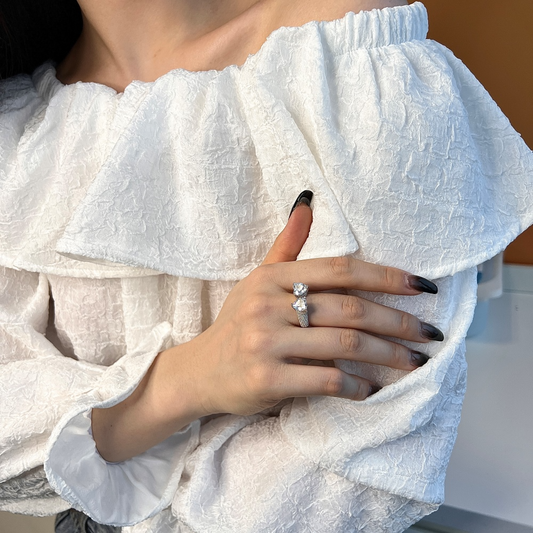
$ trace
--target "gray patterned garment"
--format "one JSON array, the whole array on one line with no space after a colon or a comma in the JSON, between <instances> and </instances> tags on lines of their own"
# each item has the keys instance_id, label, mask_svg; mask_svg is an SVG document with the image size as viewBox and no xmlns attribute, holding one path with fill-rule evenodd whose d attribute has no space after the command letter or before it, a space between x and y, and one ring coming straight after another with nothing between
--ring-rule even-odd
<instances>
[{"instance_id":1,"label":"gray patterned garment","mask_svg":"<svg viewBox=\"0 0 533 533\"><path fill-rule=\"evenodd\" d=\"M69 509L56 515L55 528L55 533L120 533L121 528L107 525L102 525L95 522L90 518L81 512L74 509Z\"/></svg>"}]
</instances>

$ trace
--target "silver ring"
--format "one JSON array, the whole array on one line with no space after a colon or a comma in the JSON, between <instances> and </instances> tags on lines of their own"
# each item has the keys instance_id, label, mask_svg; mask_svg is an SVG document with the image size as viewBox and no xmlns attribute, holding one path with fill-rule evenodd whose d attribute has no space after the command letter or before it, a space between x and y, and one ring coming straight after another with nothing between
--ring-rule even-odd
<instances>
[{"instance_id":1,"label":"silver ring","mask_svg":"<svg viewBox=\"0 0 533 533\"><path fill-rule=\"evenodd\" d=\"M292 307L297 313L298 319L301 327L309 327L308 313L307 300L308 290L308 286L302 283L293 283L293 294L297 297L296 301L292 303Z\"/></svg>"}]
</instances>

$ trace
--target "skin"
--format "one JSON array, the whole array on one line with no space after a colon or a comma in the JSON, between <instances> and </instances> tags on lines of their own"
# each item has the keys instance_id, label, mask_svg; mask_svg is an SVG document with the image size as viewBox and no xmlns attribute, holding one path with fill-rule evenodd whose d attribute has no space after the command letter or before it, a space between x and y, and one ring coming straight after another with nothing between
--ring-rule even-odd
<instances>
[{"instance_id":1,"label":"skin","mask_svg":"<svg viewBox=\"0 0 533 533\"><path fill-rule=\"evenodd\" d=\"M354 12L407 4L407 0L337 0L332 3L320 0L209 0L78 0L83 16L83 29L80 37L67 56L58 66L56 75L65 85L80 81L101 83L122 92L132 80L153 81L172 69L181 68L194 71L214 69L218 71L231 64L242 65L249 54L256 53L270 33L281 26L298 26L313 20L333 20L343 17L349 10Z\"/></svg>"},{"instance_id":2,"label":"skin","mask_svg":"<svg viewBox=\"0 0 533 533\"><path fill-rule=\"evenodd\" d=\"M171 348L160 353L137 388L127 399L112 407L92 410L92 430L98 451L108 462L122 461L144 452L200 417L221 413L252 414L275 405L285 398L324 395L363 400L372 392L373 383L335 368L332 359L349 359L374 363L411 371L421 366L404 345L377 338L376 334L424 343L429 342L423 334L423 325L418 318L347 294L347 288L414 296L421 293L410 286L408 273L347 258L336 258L295 261L307 237L312 221L312 211L307 205L297 207L262 264L237 284L229 294L216 320L208 329L191 341ZM180 68L191 70L222 69L231 64L242 65L250 53L256 53L270 33L281 26L298 26L313 20L333 20L343 17L346 13L407 4L404 0L337 0L333 6L321 0L156 0L79 0L84 19L82 34L66 58L56 69L57 78L66 85L80 81L101 83L121 92L134 80L153 81L170 70ZM310 329L300 328L296 314L290 305L294 300L292 284L295 280L309 284Z\"/></svg>"}]
</instances>

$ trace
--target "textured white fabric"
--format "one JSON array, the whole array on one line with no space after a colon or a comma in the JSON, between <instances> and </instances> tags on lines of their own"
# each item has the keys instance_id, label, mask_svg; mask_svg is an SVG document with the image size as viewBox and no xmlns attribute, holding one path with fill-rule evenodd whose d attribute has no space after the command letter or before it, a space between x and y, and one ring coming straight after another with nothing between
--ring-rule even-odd
<instances>
[{"instance_id":1,"label":"textured white fabric","mask_svg":"<svg viewBox=\"0 0 533 533\"><path fill-rule=\"evenodd\" d=\"M400 532L443 502L444 473L455 437L465 385L464 338L475 306L476 265L494 255L533 222L533 155L483 88L451 51L427 39L427 15L422 3L406 6L347 15L341 19L276 30L243 66L203 72L173 70L152 83L133 81L122 94L97 83L60 84L52 62L1 83L0 156L0 421L0 508L38 514L51 513L73 505L100 522L131 525L124 533L157 532ZM314 223L300 258L350 254L437 280L440 294L411 297L365 294L370 299L414 313L445 331L446 342L412 346L430 353L432 360L412 373L337 360L336 365L387 385L364 403L326 397L288 399L272 410L247 417L228 415L196 421L143 455L118 464L107 464L96 452L89 421L91 407L114 405L131 394L160 350L192 339L212 323L234 284L259 263L285 223L292 202L303 189L314 190ZM60 496L31 488L40 474Z\"/></svg>"}]
</instances>

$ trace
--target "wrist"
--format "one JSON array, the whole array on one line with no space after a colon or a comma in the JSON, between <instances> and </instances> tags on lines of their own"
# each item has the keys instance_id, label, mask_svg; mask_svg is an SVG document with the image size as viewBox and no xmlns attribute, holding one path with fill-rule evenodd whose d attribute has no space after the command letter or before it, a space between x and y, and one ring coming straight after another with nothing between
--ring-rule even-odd
<instances>
[{"instance_id":1,"label":"wrist","mask_svg":"<svg viewBox=\"0 0 533 533\"><path fill-rule=\"evenodd\" d=\"M192 341L169 348L160 353L154 361L151 371L152 375L151 382L152 386L148 393L152 398L154 405L154 411L164 418L166 422L175 426L175 431L178 431L192 421L214 413L206 407L206 399L201 390L202 379L199 368L196 364L194 354L195 344Z\"/></svg>"},{"instance_id":2,"label":"wrist","mask_svg":"<svg viewBox=\"0 0 533 533\"><path fill-rule=\"evenodd\" d=\"M109 462L120 462L140 454L184 428L190 423L207 414L198 400L194 385L196 377L189 359L189 349L187 345L179 345L159 353L138 386L127 399L112 407L92 410L92 431L96 446L101 456Z\"/></svg>"}]
</instances>

